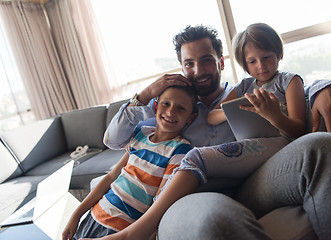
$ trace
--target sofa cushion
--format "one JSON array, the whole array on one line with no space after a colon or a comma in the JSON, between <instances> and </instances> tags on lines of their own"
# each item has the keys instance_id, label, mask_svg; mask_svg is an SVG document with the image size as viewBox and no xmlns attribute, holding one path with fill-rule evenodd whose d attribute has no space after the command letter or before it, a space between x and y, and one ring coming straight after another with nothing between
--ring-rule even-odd
<instances>
[{"instance_id":1,"label":"sofa cushion","mask_svg":"<svg viewBox=\"0 0 331 240\"><path fill-rule=\"evenodd\" d=\"M89 189L91 180L108 172L121 158L124 154L126 150L113 150L108 149L98 154L97 154L83 162L74 167L73 172L70 188Z\"/></svg>"},{"instance_id":2,"label":"sofa cushion","mask_svg":"<svg viewBox=\"0 0 331 240\"><path fill-rule=\"evenodd\" d=\"M121 106L129 101L127 98L126 100L124 100L112 103L108 105L107 111L106 126L108 126L110 122L115 115L119 110Z\"/></svg>"},{"instance_id":3,"label":"sofa cushion","mask_svg":"<svg viewBox=\"0 0 331 240\"><path fill-rule=\"evenodd\" d=\"M1 140L0 145L0 157L1 161L0 176L0 183L1 183L5 181L16 177L22 174L23 173L19 166L18 162L15 159L6 147Z\"/></svg>"},{"instance_id":4,"label":"sofa cushion","mask_svg":"<svg viewBox=\"0 0 331 240\"><path fill-rule=\"evenodd\" d=\"M65 139L61 122L59 117L55 117L55 118L38 121L4 133L2 137L3 141L19 161L23 170L23 171L27 171L54 157L59 155L66 151L66 146Z\"/></svg>"},{"instance_id":5,"label":"sofa cushion","mask_svg":"<svg viewBox=\"0 0 331 240\"><path fill-rule=\"evenodd\" d=\"M271 212L259 219L267 234L274 240L313 240L318 239L308 219L308 217L302 206L289 206L285 207L279 208Z\"/></svg>"},{"instance_id":6,"label":"sofa cushion","mask_svg":"<svg viewBox=\"0 0 331 240\"><path fill-rule=\"evenodd\" d=\"M106 148L103 142L103 136L106 129L106 106L100 106L91 108L74 111L63 113L61 117L65 135L68 150L74 151L77 146L82 146L87 145L91 148L95 148L104 149Z\"/></svg>"},{"instance_id":7,"label":"sofa cushion","mask_svg":"<svg viewBox=\"0 0 331 240\"><path fill-rule=\"evenodd\" d=\"M49 175L53 173L59 169L66 163L70 160L71 160L70 156L70 152L66 152L62 154L51 159L50 160L39 165L25 173L26 176L34 176L45 175Z\"/></svg>"}]
</instances>

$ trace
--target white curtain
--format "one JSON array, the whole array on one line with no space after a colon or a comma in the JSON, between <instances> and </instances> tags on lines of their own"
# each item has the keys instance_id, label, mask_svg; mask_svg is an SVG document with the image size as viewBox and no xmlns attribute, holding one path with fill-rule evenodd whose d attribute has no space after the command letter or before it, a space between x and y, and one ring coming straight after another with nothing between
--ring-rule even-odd
<instances>
[{"instance_id":1,"label":"white curtain","mask_svg":"<svg viewBox=\"0 0 331 240\"><path fill-rule=\"evenodd\" d=\"M32 106L32 109L37 119L42 119L59 113L77 108L75 101L72 96L70 87L65 80L65 75L62 69L61 63L56 51L43 10L40 5L36 4L16 1L5 1L0 3L0 13L5 26L8 39L10 43L27 92Z\"/></svg>"},{"instance_id":2,"label":"white curtain","mask_svg":"<svg viewBox=\"0 0 331 240\"><path fill-rule=\"evenodd\" d=\"M101 103L107 103L119 100L115 97L117 94L119 85L116 81L110 66L107 53L104 47L104 43L100 32L90 0L70 0L72 16L79 40L86 58L87 66L91 79L94 84L95 90L97 92L98 102ZM110 86L108 79L112 80Z\"/></svg>"},{"instance_id":3,"label":"white curtain","mask_svg":"<svg viewBox=\"0 0 331 240\"><path fill-rule=\"evenodd\" d=\"M0 2L0 13L6 27L8 38L12 45L14 54L30 99L33 111L38 119L46 118L63 112L112 102L111 92L105 71L100 59L102 51L97 39L97 31L93 32L94 28L89 26L94 15L85 15L84 9L88 8L88 0L81 0L69 2L69 0L50 0L43 8L38 4L13 0ZM77 21L79 15L83 15L85 22L76 27L73 18Z\"/></svg>"},{"instance_id":4,"label":"white curtain","mask_svg":"<svg viewBox=\"0 0 331 240\"><path fill-rule=\"evenodd\" d=\"M52 0L45 4L45 8L48 16L54 41L69 83L72 88L72 92L79 108L83 108L99 104L109 103L110 99L110 92L106 75L102 64L99 57L100 52L98 42L96 41L95 32L91 31L92 20L85 10L86 1L80 0L79 3L72 1L75 5L71 5L71 1L65 0ZM74 22L73 16L78 16L84 14L85 22L79 25ZM80 37L76 28L80 29ZM80 19L83 20L82 16Z\"/></svg>"}]
</instances>

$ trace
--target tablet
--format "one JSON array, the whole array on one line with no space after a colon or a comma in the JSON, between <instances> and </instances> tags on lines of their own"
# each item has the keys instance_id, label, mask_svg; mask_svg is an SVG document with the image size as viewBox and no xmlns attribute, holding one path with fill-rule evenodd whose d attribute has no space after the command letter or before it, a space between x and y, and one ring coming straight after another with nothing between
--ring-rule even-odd
<instances>
[{"instance_id":1,"label":"tablet","mask_svg":"<svg viewBox=\"0 0 331 240\"><path fill-rule=\"evenodd\" d=\"M280 136L279 130L273 126L270 122L256 113L240 109L240 105L248 105L252 106L252 104L244 97L239 98L222 103L221 106L227 118L229 124L235 137L236 137L237 141L245 139L254 138L269 137L273 137Z\"/></svg>"}]
</instances>

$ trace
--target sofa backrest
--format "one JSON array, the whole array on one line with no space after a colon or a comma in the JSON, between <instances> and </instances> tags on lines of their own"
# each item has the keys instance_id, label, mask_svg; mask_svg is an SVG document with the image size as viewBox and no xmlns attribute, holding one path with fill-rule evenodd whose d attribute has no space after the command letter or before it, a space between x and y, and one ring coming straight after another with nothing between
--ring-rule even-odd
<instances>
[{"instance_id":1,"label":"sofa backrest","mask_svg":"<svg viewBox=\"0 0 331 240\"><path fill-rule=\"evenodd\" d=\"M54 118L37 121L32 123L4 133L2 137L3 142L12 153L18 161L23 171L25 172L40 164L49 160L57 156L66 152L66 144L62 126L59 116Z\"/></svg>"},{"instance_id":2,"label":"sofa backrest","mask_svg":"<svg viewBox=\"0 0 331 240\"><path fill-rule=\"evenodd\" d=\"M75 150L78 146L82 146L87 145L91 148L105 149L106 147L103 143L103 136L106 129L106 120L107 106L99 106L85 109L72 111L61 114L61 119L63 126L68 150L71 151Z\"/></svg>"},{"instance_id":3,"label":"sofa backrest","mask_svg":"<svg viewBox=\"0 0 331 240\"><path fill-rule=\"evenodd\" d=\"M21 175L23 172L19 166L19 165L15 158L14 157L3 143L4 142L0 141L0 162L1 166L0 171L0 183L5 182L3 181L9 180L16 177Z\"/></svg>"}]
</instances>

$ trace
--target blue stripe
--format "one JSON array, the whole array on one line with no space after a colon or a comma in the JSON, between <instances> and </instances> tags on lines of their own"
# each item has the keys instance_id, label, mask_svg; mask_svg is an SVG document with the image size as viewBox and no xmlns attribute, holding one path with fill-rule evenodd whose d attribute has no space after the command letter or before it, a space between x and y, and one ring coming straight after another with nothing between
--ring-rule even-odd
<instances>
[{"instance_id":1,"label":"blue stripe","mask_svg":"<svg viewBox=\"0 0 331 240\"><path fill-rule=\"evenodd\" d=\"M134 208L124 202L114 193L112 189L110 189L106 195L105 193L105 196L110 203L120 210L125 213L131 218L135 220L136 220L144 214L140 212Z\"/></svg>"},{"instance_id":2,"label":"blue stripe","mask_svg":"<svg viewBox=\"0 0 331 240\"><path fill-rule=\"evenodd\" d=\"M146 137L141 130L133 137L139 142L147 143L146 142L147 137L146 139ZM144 140L146 141L143 141Z\"/></svg>"},{"instance_id":3,"label":"blue stripe","mask_svg":"<svg viewBox=\"0 0 331 240\"><path fill-rule=\"evenodd\" d=\"M179 146L177 145L181 143L181 141L178 141L173 139L162 143L161 144L166 146L168 147L175 148Z\"/></svg>"},{"instance_id":4,"label":"blue stripe","mask_svg":"<svg viewBox=\"0 0 331 240\"><path fill-rule=\"evenodd\" d=\"M169 158L161 155L157 153L144 149L136 150L135 148L131 147L130 155L131 154L133 154L140 158L162 168L166 168L168 164Z\"/></svg>"},{"instance_id":5,"label":"blue stripe","mask_svg":"<svg viewBox=\"0 0 331 240\"><path fill-rule=\"evenodd\" d=\"M182 144L178 146L175 150L174 152L173 150L172 156L176 155L177 154L185 154L192 149L191 145L187 144Z\"/></svg>"},{"instance_id":6,"label":"blue stripe","mask_svg":"<svg viewBox=\"0 0 331 240\"><path fill-rule=\"evenodd\" d=\"M122 175L120 175L115 182L115 183L127 193L139 201L143 203L148 206L152 205L153 198L154 197L148 194L142 189L130 181Z\"/></svg>"}]
</instances>

